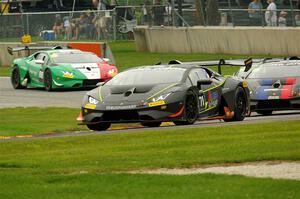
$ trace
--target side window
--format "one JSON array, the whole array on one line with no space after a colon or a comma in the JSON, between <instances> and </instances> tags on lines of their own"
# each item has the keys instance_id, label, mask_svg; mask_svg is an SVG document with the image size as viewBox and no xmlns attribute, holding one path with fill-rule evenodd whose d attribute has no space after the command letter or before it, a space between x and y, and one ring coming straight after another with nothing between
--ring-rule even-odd
<instances>
[{"instance_id":1,"label":"side window","mask_svg":"<svg viewBox=\"0 0 300 199\"><path fill-rule=\"evenodd\" d=\"M196 72L200 80L201 79L206 79L210 77L208 73L207 74L206 70L202 69L197 69Z\"/></svg>"},{"instance_id":2,"label":"side window","mask_svg":"<svg viewBox=\"0 0 300 199\"><path fill-rule=\"evenodd\" d=\"M192 70L189 75L189 77L193 85L196 86L197 84L197 80L198 82L199 78L196 72L196 70Z\"/></svg>"},{"instance_id":3,"label":"side window","mask_svg":"<svg viewBox=\"0 0 300 199\"><path fill-rule=\"evenodd\" d=\"M191 81L194 86L197 86L197 81L201 79L205 79L209 78L209 75L208 74L204 69L200 68L199 69L195 69L190 72L189 77Z\"/></svg>"},{"instance_id":4,"label":"side window","mask_svg":"<svg viewBox=\"0 0 300 199\"><path fill-rule=\"evenodd\" d=\"M42 53L40 53L36 55L35 58L37 60L43 60L44 54Z\"/></svg>"}]
</instances>

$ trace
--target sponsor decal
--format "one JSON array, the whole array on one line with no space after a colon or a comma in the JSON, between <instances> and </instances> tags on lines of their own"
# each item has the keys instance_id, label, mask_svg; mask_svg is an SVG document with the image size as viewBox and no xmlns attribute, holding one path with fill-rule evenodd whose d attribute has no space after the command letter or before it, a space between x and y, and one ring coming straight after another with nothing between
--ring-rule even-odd
<instances>
[{"instance_id":1,"label":"sponsor decal","mask_svg":"<svg viewBox=\"0 0 300 199\"><path fill-rule=\"evenodd\" d=\"M280 99L280 97L278 96L268 96L268 99Z\"/></svg>"},{"instance_id":2,"label":"sponsor decal","mask_svg":"<svg viewBox=\"0 0 300 199\"><path fill-rule=\"evenodd\" d=\"M89 104L89 103L85 105L84 108L89 109L95 109L96 107L96 105L94 104Z\"/></svg>"},{"instance_id":3,"label":"sponsor decal","mask_svg":"<svg viewBox=\"0 0 300 199\"><path fill-rule=\"evenodd\" d=\"M148 106L151 107L165 105L166 104L165 101L155 101L157 102L152 102L148 103Z\"/></svg>"},{"instance_id":4,"label":"sponsor decal","mask_svg":"<svg viewBox=\"0 0 300 199\"><path fill-rule=\"evenodd\" d=\"M115 106L106 106L106 110L122 110L129 109L133 109L137 107L137 105L119 105Z\"/></svg>"},{"instance_id":5,"label":"sponsor decal","mask_svg":"<svg viewBox=\"0 0 300 199\"><path fill-rule=\"evenodd\" d=\"M218 102L218 98L219 96L218 92L210 92L209 90L208 95L208 107L213 107L217 106Z\"/></svg>"},{"instance_id":6,"label":"sponsor decal","mask_svg":"<svg viewBox=\"0 0 300 199\"><path fill-rule=\"evenodd\" d=\"M61 71L63 72L63 77L72 79L73 77L74 79L74 76L72 72L65 71Z\"/></svg>"}]
</instances>

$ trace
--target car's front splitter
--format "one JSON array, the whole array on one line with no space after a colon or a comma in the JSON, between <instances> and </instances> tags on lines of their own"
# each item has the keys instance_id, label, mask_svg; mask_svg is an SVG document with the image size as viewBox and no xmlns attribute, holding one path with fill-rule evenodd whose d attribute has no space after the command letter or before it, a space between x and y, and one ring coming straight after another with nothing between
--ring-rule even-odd
<instances>
[{"instance_id":1,"label":"car's front splitter","mask_svg":"<svg viewBox=\"0 0 300 199\"><path fill-rule=\"evenodd\" d=\"M81 123L87 124L104 122L117 123L143 122L152 121L170 121L181 120L183 115L183 102L175 102L177 103L166 104L161 106L149 107L131 109L121 110L101 110L85 108L82 108L81 113L82 111L82 119Z\"/></svg>"}]
</instances>

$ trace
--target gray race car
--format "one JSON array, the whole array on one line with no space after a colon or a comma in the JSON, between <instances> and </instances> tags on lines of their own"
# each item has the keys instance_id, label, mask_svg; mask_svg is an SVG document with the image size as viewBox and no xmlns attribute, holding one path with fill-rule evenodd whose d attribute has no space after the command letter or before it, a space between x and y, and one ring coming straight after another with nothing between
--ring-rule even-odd
<instances>
[{"instance_id":1,"label":"gray race car","mask_svg":"<svg viewBox=\"0 0 300 199\"><path fill-rule=\"evenodd\" d=\"M146 66L130 69L120 73L106 83L103 83L97 88L88 92L84 97L80 114L77 120L86 125L90 130L105 130L109 128L112 123L118 123L141 122L142 126L156 127L165 121L171 121L176 125L182 125L193 124L198 118L221 119L225 121L242 121L249 111L249 91L246 83L239 78L233 77L225 77L206 67L195 64L183 64L175 63L173 64Z\"/></svg>"}]
</instances>

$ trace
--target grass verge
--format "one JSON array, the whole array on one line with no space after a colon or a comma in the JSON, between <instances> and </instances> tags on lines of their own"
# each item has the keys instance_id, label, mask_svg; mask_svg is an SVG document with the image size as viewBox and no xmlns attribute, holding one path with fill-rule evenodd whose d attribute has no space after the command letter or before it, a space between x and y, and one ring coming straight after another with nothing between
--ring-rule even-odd
<instances>
[{"instance_id":1,"label":"grass verge","mask_svg":"<svg viewBox=\"0 0 300 199\"><path fill-rule=\"evenodd\" d=\"M300 134L299 121L276 122L246 125L239 125L219 127L208 127L188 129L172 129L156 131L103 134L92 136L70 137L49 139L0 142L0 198L8 199L13 198L114 198L195 198L201 197L206 198L297 198L300 193L299 189L300 181L295 181L247 178L249 177L204 174L181 176L130 174L114 173L116 172L143 169L185 167L192 167L207 164L242 162L266 160L300 160Z\"/></svg>"},{"instance_id":2,"label":"grass verge","mask_svg":"<svg viewBox=\"0 0 300 199\"><path fill-rule=\"evenodd\" d=\"M27 141L7 141L1 144L0 153L0 168L12 168L27 169L37 171L41 170L62 173L70 173L85 170L89 172L107 172L114 171L133 170L147 168L156 168L191 167L197 165L221 163L257 161L266 160L300 160L300 138L299 121L286 121L284 122L275 122L262 124L240 125L217 127L208 127L188 129L171 129L165 130L129 133L105 134L93 136L70 137Z\"/></svg>"},{"instance_id":3,"label":"grass verge","mask_svg":"<svg viewBox=\"0 0 300 199\"><path fill-rule=\"evenodd\" d=\"M74 199L101 198L109 199L114 198L140 198L144 199L163 198L170 198L174 199L185 198L220 198L224 199L239 198L247 198L251 199L256 198L270 199L277 198L277 199L296 198L300 195L300 182L292 181L247 178L238 176L232 176L205 174L200 175L180 176L148 175L112 174L97 174L57 175L21 175L17 172L10 172L8 173L0 172L1 184L1 188L0 197L7 199L24 199L41 198L54 199L58 198L63 199L70 198Z\"/></svg>"}]
</instances>

